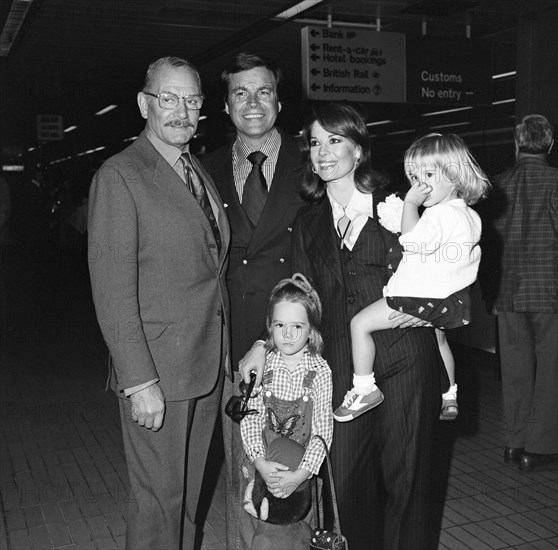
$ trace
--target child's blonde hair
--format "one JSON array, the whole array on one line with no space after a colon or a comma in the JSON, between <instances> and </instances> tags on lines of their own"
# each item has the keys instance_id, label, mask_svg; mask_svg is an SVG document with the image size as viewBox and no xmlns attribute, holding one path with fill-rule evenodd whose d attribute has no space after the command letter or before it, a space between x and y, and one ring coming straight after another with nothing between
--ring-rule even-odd
<instances>
[{"instance_id":1,"label":"child's blonde hair","mask_svg":"<svg viewBox=\"0 0 558 550\"><path fill-rule=\"evenodd\" d=\"M309 352L314 355L322 352L324 346L323 339L320 333L320 326L322 314L322 306L321 301L317 293L308 281L305 276L299 273L295 273L291 278L281 280L275 287L272 292L268 303L266 325L267 323L267 338L265 346L266 351L274 350L275 346L272 335L272 324L274 308L279 303L284 301L301 304L305 308L310 326L310 330L307 348Z\"/></svg>"},{"instance_id":2,"label":"child's blonde hair","mask_svg":"<svg viewBox=\"0 0 558 550\"><path fill-rule=\"evenodd\" d=\"M445 134L431 133L414 141L405 153L404 161L406 174L409 174L409 167L417 169L423 165L432 163L441 169L444 175L454 186L458 197L463 199L467 204L474 204L484 197L490 188L490 184L487 177L471 154L462 138L454 134Z\"/></svg>"}]
</instances>

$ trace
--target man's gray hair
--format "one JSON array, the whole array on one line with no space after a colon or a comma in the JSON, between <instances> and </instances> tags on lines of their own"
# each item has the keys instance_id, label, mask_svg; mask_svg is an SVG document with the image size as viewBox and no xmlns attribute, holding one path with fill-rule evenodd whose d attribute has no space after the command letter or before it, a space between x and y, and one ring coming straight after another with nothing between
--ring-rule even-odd
<instances>
[{"instance_id":1,"label":"man's gray hair","mask_svg":"<svg viewBox=\"0 0 558 550\"><path fill-rule=\"evenodd\" d=\"M173 56L165 56L151 62L147 70L143 84L142 91L149 91L157 71L162 67L183 68L191 72L196 78L198 82L200 93L202 89L201 78L199 73L195 66L185 59Z\"/></svg>"},{"instance_id":2,"label":"man's gray hair","mask_svg":"<svg viewBox=\"0 0 558 550\"><path fill-rule=\"evenodd\" d=\"M515 127L514 138L519 152L534 154L547 154L553 142L553 128L549 121L543 115L537 114L532 114L524 117L520 123Z\"/></svg>"}]
</instances>

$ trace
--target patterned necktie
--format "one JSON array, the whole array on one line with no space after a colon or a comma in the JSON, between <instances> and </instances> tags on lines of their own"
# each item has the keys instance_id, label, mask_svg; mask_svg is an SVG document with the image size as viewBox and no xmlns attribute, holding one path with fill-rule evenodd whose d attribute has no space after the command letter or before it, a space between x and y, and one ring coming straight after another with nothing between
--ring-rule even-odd
<instances>
[{"instance_id":1,"label":"patterned necktie","mask_svg":"<svg viewBox=\"0 0 558 550\"><path fill-rule=\"evenodd\" d=\"M248 155L247 159L253 164L252 169L247 178L244 185L242 197L242 205L254 228L257 224L266 201L268 192L267 184L262 171L262 165L267 156L260 151L254 151Z\"/></svg>"},{"instance_id":2,"label":"patterned necktie","mask_svg":"<svg viewBox=\"0 0 558 550\"><path fill-rule=\"evenodd\" d=\"M211 207L205 186L193 167L189 153L183 153L181 157L184 167L185 177L188 187L201 207L209 221L217 244L218 252L221 250L221 239L220 232Z\"/></svg>"},{"instance_id":3,"label":"patterned necktie","mask_svg":"<svg viewBox=\"0 0 558 550\"><path fill-rule=\"evenodd\" d=\"M349 217L345 213L342 218L338 221L337 228L338 233L340 237L340 248L342 249L344 245L345 239L349 237L352 227L352 223Z\"/></svg>"}]
</instances>

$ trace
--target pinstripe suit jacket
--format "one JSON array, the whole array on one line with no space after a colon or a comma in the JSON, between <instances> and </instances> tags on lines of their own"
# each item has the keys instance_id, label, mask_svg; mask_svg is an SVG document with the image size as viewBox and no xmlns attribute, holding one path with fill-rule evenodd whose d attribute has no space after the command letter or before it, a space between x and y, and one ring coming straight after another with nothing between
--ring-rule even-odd
<instances>
[{"instance_id":1,"label":"pinstripe suit jacket","mask_svg":"<svg viewBox=\"0 0 558 550\"><path fill-rule=\"evenodd\" d=\"M331 455L340 513L341 527L352 549L389 548L404 550L432 547L427 540L432 529L428 514L430 509L432 432L439 413L440 399L440 377L445 375L433 329L422 328L375 331L376 355L374 370L376 379L386 398L382 405L352 421L335 425ZM324 355L331 367L333 382L333 408L337 407L352 384L350 320L360 309L382 297L382 290L390 275L385 263L390 247L397 242L396 236L378 224L376 206L387 195L383 190L374 192L374 218L369 219L360 234L350 254L340 252L338 238L334 228L330 203L327 198L316 204L306 206L299 212L293 234L293 270L302 272L312 280L323 302L322 332L325 344ZM387 504L379 488L382 484L388 495Z\"/></svg>"},{"instance_id":2,"label":"pinstripe suit jacket","mask_svg":"<svg viewBox=\"0 0 558 550\"><path fill-rule=\"evenodd\" d=\"M339 240L333 224L331 206L326 197L320 203L304 207L300 212L295 225L293 241L293 271L301 272L311 279L323 303L322 332L325 344L324 356L332 367L334 384L333 399L334 408L340 404L346 392L352 385L352 367L349 323L351 318L364 307L383 297L382 291L390 275L386 260L389 250L398 243L396 235L388 231L377 222L377 204L385 199L387 192L377 189L374 193L374 218L369 219L356 242L353 253L359 255L359 263L365 266L361 273L350 274L344 273L339 246ZM374 369L378 381L392 373L389 348L400 340L400 345L408 346L408 353L413 355L415 345L432 347L433 341L428 329L401 329L376 332L374 336L378 353Z\"/></svg>"},{"instance_id":3,"label":"pinstripe suit jacket","mask_svg":"<svg viewBox=\"0 0 558 550\"><path fill-rule=\"evenodd\" d=\"M554 313L558 313L558 169L549 166L545 159L540 156L522 156L514 167L497 178L495 186L503 198L502 215L495 223L502 245L502 255L499 290L495 305L499 311Z\"/></svg>"}]
</instances>

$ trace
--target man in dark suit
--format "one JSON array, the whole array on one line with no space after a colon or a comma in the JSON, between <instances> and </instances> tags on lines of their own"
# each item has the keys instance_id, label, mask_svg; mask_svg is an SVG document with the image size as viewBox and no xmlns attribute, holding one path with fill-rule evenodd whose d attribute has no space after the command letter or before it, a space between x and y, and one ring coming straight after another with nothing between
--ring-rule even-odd
<instances>
[{"instance_id":1,"label":"man in dark suit","mask_svg":"<svg viewBox=\"0 0 558 550\"><path fill-rule=\"evenodd\" d=\"M215 186L196 158L189 153L189 142L195 134L203 98L198 71L184 59L169 56L154 61L148 69L142 91L136 96L141 115L147 120L145 129L131 146L106 161L93 178L89 199L89 267L97 317L111 356L113 388L119 398L124 444L132 492L128 516L126 548L130 549L189 550L194 547L195 527L194 523L202 477L221 397L224 372L227 360L228 300L225 283L226 257L230 234L225 211Z\"/></svg>"},{"instance_id":2,"label":"man in dark suit","mask_svg":"<svg viewBox=\"0 0 558 550\"><path fill-rule=\"evenodd\" d=\"M558 218L558 169L549 166L546 157L553 144L553 128L545 117L538 115L528 115L516 126L514 135L517 162L514 167L497 178L495 188L504 198L503 213L495 224L502 242L502 258L499 289L495 304L498 320L506 437L505 462L518 463L521 470L542 469L558 458Z\"/></svg>"},{"instance_id":3,"label":"man in dark suit","mask_svg":"<svg viewBox=\"0 0 558 550\"><path fill-rule=\"evenodd\" d=\"M281 108L278 94L281 72L273 61L248 53L240 53L221 74L226 111L236 128L236 138L221 148L203 157L204 166L214 180L225 205L231 228L231 251L227 280L231 301L232 369L237 370L239 361L265 329L265 313L270 292L278 281L292 275L290 253L292 228L297 211L304 204L297 191L302 154L295 139L276 127L275 123ZM249 540L239 541L241 476L240 463L243 452L238 426L225 417L223 427L224 432L227 482L227 549L232 550L249 545ZM234 385L225 384L224 401L235 391ZM241 380L236 372L235 382Z\"/></svg>"}]
</instances>

